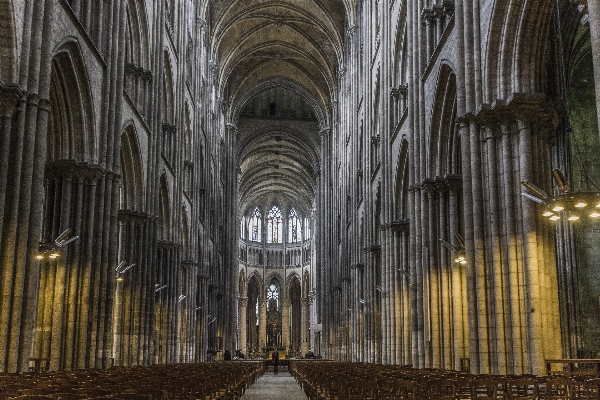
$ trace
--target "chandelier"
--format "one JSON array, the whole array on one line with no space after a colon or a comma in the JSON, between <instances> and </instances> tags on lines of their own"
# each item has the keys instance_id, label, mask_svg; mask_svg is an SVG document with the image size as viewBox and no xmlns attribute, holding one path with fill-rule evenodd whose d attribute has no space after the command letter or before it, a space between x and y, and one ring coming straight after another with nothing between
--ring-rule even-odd
<instances>
[{"instance_id":1,"label":"chandelier","mask_svg":"<svg viewBox=\"0 0 600 400\"><path fill-rule=\"evenodd\" d=\"M570 112L567 89L567 76L566 71L559 0L555 0L555 7L557 28L559 43L560 66L566 119L565 124L565 133L573 135L573 141L580 166L581 177L578 191L572 191L560 169L552 169L552 175L557 186L559 194L551 196L531 182L525 181L520 182L532 193L521 193L524 197L546 206L542 215L552 221L567 220L573 222L578 221L583 218L587 220L597 220L600 216L600 192L592 190L592 186L599 190L600 188L590 179L586 169L586 164L583 160L570 122ZM584 182L585 189L581 190Z\"/></svg>"},{"instance_id":2,"label":"chandelier","mask_svg":"<svg viewBox=\"0 0 600 400\"><path fill-rule=\"evenodd\" d=\"M585 218L594 220L600 218L600 192L592 191L589 179L582 169L582 173L586 176L587 186L585 191L571 191L568 183L559 169L553 169L552 174L559 190L559 194L555 196L550 196L542 189L530 182L526 181L520 182L534 194L523 192L522 196L546 206L542 215L552 221L557 221L562 219L566 219L573 222Z\"/></svg>"}]
</instances>

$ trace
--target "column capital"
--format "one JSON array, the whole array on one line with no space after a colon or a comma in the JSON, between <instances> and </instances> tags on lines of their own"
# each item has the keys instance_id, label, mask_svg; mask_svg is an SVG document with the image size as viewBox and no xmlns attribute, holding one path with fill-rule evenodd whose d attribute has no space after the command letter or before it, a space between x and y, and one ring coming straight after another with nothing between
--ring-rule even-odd
<instances>
[{"instance_id":1,"label":"column capital","mask_svg":"<svg viewBox=\"0 0 600 400\"><path fill-rule=\"evenodd\" d=\"M240 297L238 300L240 308L241 307L247 307L248 302L248 298L246 297Z\"/></svg>"},{"instance_id":2,"label":"column capital","mask_svg":"<svg viewBox=\"0 0 600 400\"><path fill-rule=\"evenodd\" d=\"M325 136L331 133L331 127L324 127L326 128L322 128L319 133L321 137L322 136Z\"/></svg>"}]
</instances>

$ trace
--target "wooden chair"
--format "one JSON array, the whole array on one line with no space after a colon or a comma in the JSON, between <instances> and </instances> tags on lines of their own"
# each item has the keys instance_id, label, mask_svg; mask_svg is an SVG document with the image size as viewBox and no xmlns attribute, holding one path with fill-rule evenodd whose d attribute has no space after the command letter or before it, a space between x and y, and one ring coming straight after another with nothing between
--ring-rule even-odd
<instances>
[{"instance_id":1,"label":"wooden chair","mask_svg":"<svg viewBox=\"0 0 600 400\"><path fill-rule=\"evenodd\" d=\"M471 397L474 399L497 399L497 393L498 385L497 381L493 378L489 377L476 377L471 383Z\"/></svg>"},{"instance_id":2,"label":"wooden chair","mask_svg":"<svg viewBox=\"0 0 600 400\"><path fill-rule=\"evenodd\" d=\"M518 400L539 399L539 389L538 380L533 378L519 378L515 377L515 378L508 379L507 384L508 398L514 400Z\"/></svg>"},{"instance_id":3,"label":"wooden chair","mask_svg":"<svg viewBox=\"0 0 600 400\"><path fill-rule=\"evenodd\" d=\"M592 378L594 379L589 379L586 381L586 385L590 394L594 394L597 395L597 398L600 398L600 378Z\"/></svg>"},{"instance_id":4,"label":"wooden chair","mask_svg":"<svg viewBox=\"0 0 600 400\"><path fill-rule=\"evenodd\" d=\"M554 376L550 376L545 378L545 390L540 393L540 397L547 400L567 400L571 399L571 385L570 380L565 377Z\"/></svg>"},{"instance_id":5,"label":"wooden chair","mask_svg":"<svg viewBox=\"0 0 600 400\"><path fill-rule=\"evenodd\" d=\"M48 396L54 398L52 399L61 400L77 400L84 399L88 398L84 395L82 395L71 393L64 393L56 392L58 393L53 393Z\"/></svg>"},{"instance_id":6,"label":"wooden chair","mask_svg":"<svg viewBox=\"0 0 600 400\"><path fill-rule=\"evenodd\" d=\"M400 398L400 394L399 383L391 380L384 381L378 381L377 388L377 399L382 400L394 400Z\"/></svg>"},{"instance_id":7,"label":"wooden chair","mask_svg":"<svg viewBox=\"0 0 600 400\"><path fill-rule=\"evenodd\" d=\"M345 397L349 400L363 400L364 396L363 388L361 385L357 385L354 381L353 384L348 385L347 390L347 397Z\"/></svg>"},{"instance_id":8,"label":"wooden chair","mask_svg":"<svg viewBox=\"0 0 600 400\"><path fill-rule=\"evenodd\" d=\"M408 379L402 379L398 385L398 391L401 399L411 399L409 400L417 399L417 392L418 392L417 388L418 386L416 381Z\"/></svg>"}]
</instances>

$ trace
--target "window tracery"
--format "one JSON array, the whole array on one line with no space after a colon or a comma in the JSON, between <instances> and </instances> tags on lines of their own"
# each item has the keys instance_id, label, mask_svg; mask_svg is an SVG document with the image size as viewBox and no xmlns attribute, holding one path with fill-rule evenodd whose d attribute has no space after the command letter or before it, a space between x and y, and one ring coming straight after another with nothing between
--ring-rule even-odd
<instances>
[{"instance_id":1,"label":"window tracery","mask_svg":"<svg viewBox=\"0 0 600 400\"><path fill-rule=\"evenodd\" d=\"M278 296L278 292L277 288L275 284L271 284L268 289L266 297L267 297L267 310L270 310L271 303L275 301L276 310L278 310L279 302Z\"/></svg>"},{"instance_id":2,"label":"window tracery","mask_svg":"<svg viewBox=\"0 0 600 400\"><path fill-rule=\"evenodd\" d=\"M301 220L298 216L294 208L293 207L290 211L288 219L288 242L293 243L300 242L302 237L302 225Z\"/></svg>"},{"instance_id":3,"label":"window tracery","mask_svg":"<svg viewBox=\"0 0 600 400\"><path fill-rule=\"evenodd\" d=\"M261 232L262 216L259 209L258 210L258 206L254 211L252 216L248 225L248 235L250 241L261 242Z\"/></svg>"},{"instance_id":4,"label":"window tracery","mask_svg":"<svg viewBox=\"0 0 600 400\"><path fill-rule=\"evenodd\" d=\"M268 239L267 239L269 243L283 243L282 236L282 214L280 210L277 206L273 206L268 215Z\"/></svg>"}]
</instances>

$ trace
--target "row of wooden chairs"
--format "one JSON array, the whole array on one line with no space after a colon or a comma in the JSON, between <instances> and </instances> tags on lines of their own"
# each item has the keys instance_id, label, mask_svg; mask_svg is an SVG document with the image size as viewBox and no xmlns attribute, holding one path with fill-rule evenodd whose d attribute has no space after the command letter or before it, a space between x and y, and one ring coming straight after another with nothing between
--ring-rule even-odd
<instances>
[{"instance_id":1,"label":"row of wooden chairs","mask_svg":"<svg viewBox=\"0 0 600 400\"><path fill-rule=\"evenodd\" d=\"M302 388L308 399L313 400L329 399L334 400L377 399L384 400L415 399L448 400L493 399L523 400L545 399L552 400L589 399L600 400L600 378L581 377L518 375L479 375L463 372L434 369L415 369L404 366L352 363L292 361L290 365L290 371Z\"/></svg>"},{"instance_id":2,"label":"row of wooden chairs","mask_svg":"<svg viewBox=\"0 0 600 400\"><path fill-rule=\"evenodd\" d=\"M247 388L257 380L265 371L264 363L248 361L182 364L165 364L149 366L115 367L105 370L95 370L55 371L42 373L0 374L0 400L10 399L29 400L69 400L92 399L137 400L188 400L192 399L213 400L235 400L241 398Z\"/></svg>"}]
</instances>

